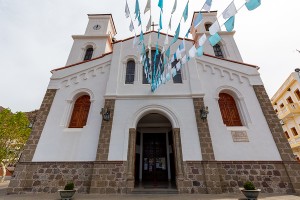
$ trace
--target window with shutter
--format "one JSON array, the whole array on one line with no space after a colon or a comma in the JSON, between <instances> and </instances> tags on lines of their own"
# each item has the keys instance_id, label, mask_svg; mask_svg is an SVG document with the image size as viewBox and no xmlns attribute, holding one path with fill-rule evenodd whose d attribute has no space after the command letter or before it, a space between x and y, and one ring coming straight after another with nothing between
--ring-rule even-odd
<instances>
[{"instance_id":1,"label":"window with shutter","mask_svg":"<svg viewBox=\"0 0 300 200\"><path fill-rule=\"evenodd\" d=\"M135 71L135 62L131 60L132 61L128 61L127 64L126 71L125 84L132 84L134 83Z\"/></svg>"},{"instance_id":2,"label":"window with shutter","mask_svg":"<svg viewBox=\"0 0 300 200\"><path fill-rule=\"evenodd\" d=\"M90 96L88 95L84 95L80 97L75 101L73 110L69 126L69 128L83 128L86 124L89 112L91 102L90 101Z\"/></svg>"},{"instance_id":3,"label":"window with shutter","mask_svg":"<svg viewBox=\"0 0 300 200\"><path fill-rule=\"evenodd\" d=\"M222 117L223 121L226 126L242 126L241 120L239 114L234 98L230 95L226 93L220 93L219 95L219 99L218 101Z\"/></svg>"}]
</instances>

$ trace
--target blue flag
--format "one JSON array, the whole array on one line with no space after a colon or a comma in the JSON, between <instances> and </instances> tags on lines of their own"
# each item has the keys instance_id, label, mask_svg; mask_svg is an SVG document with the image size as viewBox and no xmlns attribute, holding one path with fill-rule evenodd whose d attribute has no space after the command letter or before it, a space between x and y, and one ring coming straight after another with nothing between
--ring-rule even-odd
<instances>
[{"instance_id":1,"label":"blue flag","mask_svg":"<svg viewBox=\"0 0 300 200\"><path fill-rule=\"evenodd\" d=\"M194 22L194 28L195 28L200 25L201 22L203 18L202 14L199 12L197 17Z\"/></svg>"},{"instance_id":2,"label":"blue flag","mask_svg":"<svg viewBox=\"0 0 300 200\"><path fill-rule=\"evenodd\" d=\"M180 31L180 22L175 32L175 34L171 44L174 44L178 39Z\"/></svg>"},{"instance_id":3,"label":"blue flag","mask_svg":"<svg viewBox=\"0 0 300 200\"><path fill-rule=\"evenodd\" d=\"M211 46L215 46L217 43L221 41L221 38L218 33L215 33L215 34L209 37L209 41L211 45Z\"/></svg>"},{"instance_id":4,"label":"blue flag","mask_svg":"<svg viewBox=\"0 0 300 200\"><path fill-rule=\"evenodd\" d=\"M141 30L140 39L139 37L140 42L143 42L144 40L143 32Z\"/></svg>"},{"instance_id":5,"label":"blue flag","mask_svg":"<svg viewBox=\"0 0 300 200\"><path fill-rule=\"evenodd\" d=\"M135 20L139 15L140 13L139 4L138 0L136 0L135 11Z\"/></svg>"},{"instance_id":6,"label":"blue flag","mask_svg":"<svg viewBox=\"0 0 300 200\"><path fill-rule=\"evenodd\" d=\"M161 12L163 12L163 0L159 0L158 4L158 8L159 6L161 8Z\"/></svg>"},{"instance_id":7,"label":"blue flag","mask_svg":"<svg viewBox=\"0 0 300 200\"><path fill-rule=\"evenodd\" d=\"M159 30L163 29L162 28L162 11L160 14L159 26Z\"/></svg>"},{"instance_id":8,"label":"blue flag","mask_svg":"<svg viewBox=\"0 0 300 200\"><path fill-rule=\"evenodd\" d=\"M235 16L233 16L229 18L224 24L226 28L227 32L231 32L234 28Z\"/></svg>"},{"instance_id":9,"label":"blue flag","mask_svg":"<svg viewBox=\"0 0 300 200\"><path fill-rule=\"evenodd\" d=\"M183 14L184 20L186 23L186 21L188 17L188 5L189 1L188 1L185 8Z\"/></svg>"},{"instance_id":10,"label":"blue flag","mask_svg":"<svg viewBox=\"0 0 300 200\"><path fill-rule=\"evenodd\" d=\"M187 39L190 32L190 28L189 28L185 36L185 39L186 37Z\"/></svg>"},{"instance_id":11,"label":"blue flag","mask_svg":"<svg viewBox=\"0 0 300 200\"><path fill-rule=\"evenodd\" d=\"M138 26L142 25L141 24L141 18L139 13L138 15Z\"/></svg>"},{"instance_id":12,"label":"blue flag","mask_svg":"<svg viewBox=\"0 0 300 200\"><path fill-rule=\"evenodd\" d=\"M197 48L197 56L200 57L203 55L203 46L201 46Z\"/></svg>"},{"instance_id":13,"label":"blue flag","mask_svg":"<svg viewBox=\"0 0 300 200\"><path fill-rule=\"evenodd\" d=\"M246 5L246 6L249 11L253 10L260 6L261 4L261 0L250 0L244 4Z\"/></svg>"}]
</instances>

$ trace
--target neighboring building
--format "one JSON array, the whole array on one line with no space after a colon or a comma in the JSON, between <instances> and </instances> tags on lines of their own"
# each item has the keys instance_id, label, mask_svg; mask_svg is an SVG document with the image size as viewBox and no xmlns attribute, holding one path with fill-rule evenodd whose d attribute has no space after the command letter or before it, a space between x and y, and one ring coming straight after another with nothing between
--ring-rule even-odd
<instances>
[{"instance_id":1,"label":"neighboring building","mask_svg":"<svg viewBox=\"0 0 300 200\"><path fill-rule=\"evenodd\" d=\"M288 140L290 144L296 159L300 161L300 87L299 76L297 72L293 72L282 85L271 99L272 104L275 111L277 115L281 122L284 133L283 133Z\"/></svg>"},{"instance_id":2,"label":"neighboring building","mask_svg":"<svg viewBox=\"0 0 300 200\"><path fill-rule=\"evenodd\" d=\"M290 147L267 95L258 71L258 67L243 62L233 36L234 32L218 32L223 40L213 48L207 42L204 47L206 54L200 57L193 58L178 71L175 77L152 93L150 86L147 82L137 49L133 47L133 37L118 41L112 41L116 33L112 15L88 15L89 21L84 35L73 35L74 43L65 67L52 70L52 76L31 134L8 188L7 193L36 192L55 192L69 181L74 181L78 192L97 193L127 193L141 189L169 189L181 193L217 193L238 192L246 180L254 181L255 185L264 192L285 193L299 192L300 180L293 177L300 177L300 165L295 161ZM203 21L196 30L192 30L192 40L185 39L186 53L203 34L209 35L208 28L217 18L217 12L205 13ZM144 34L145 44L152 38L151 50L155 52L157 32L151 31ZM166 35L161 33L158 42L159 51L162 51ZM171 48L172 53L176 51L182 39L179 39ZM206 120L201 110L207 105L209 113Z\"/></svg>"}]
</instances>

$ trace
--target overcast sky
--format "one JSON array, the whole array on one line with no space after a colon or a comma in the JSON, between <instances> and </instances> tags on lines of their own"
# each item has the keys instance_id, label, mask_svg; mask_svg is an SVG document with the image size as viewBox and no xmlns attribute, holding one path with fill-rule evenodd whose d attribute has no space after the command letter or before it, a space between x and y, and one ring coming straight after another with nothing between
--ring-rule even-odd
<instances>
[{"instance_id":1,"label":"overcast sky","mask_svg":"<svg viewBox=\"0 0 300 200\"><path fill-rule=\"evenodd\" d=\"M123 39L132 35L128 28L130 21L125 18L124 12L125 0L0 0L0 106L8 107L14 111L30 111L39 108L47 88L52 69L64 66L67 60L73 41L70 35L79 35L84 33L88 21L87 14L95 14L112 13L117 31L116 39ZM300 0L262 0L262 5L254 11L248 11L244 6L236 16L235 32L235 39L245 63L254 64L260 67L260 73L270 98L289 75L296 67L300 67L300 54L295 50L300 48L300 27L299 23L300 15ZM206 0L190 0L189 17L180 35L184 35L190 25L193 12L201 9ZM163 31L165 33L174 0L164 0ZM178 0L178 6L173 19L173 30L177 26L187 0ZM232 0L213 0L212 10L218 10L220 14ZM154 20L158 21L158 0L152 0ZM133 14L135 0L127 0ZM139 0L141 9L143 11L147 0ZM234 0L238 8L246 0ZM141 16L145 27L149 15Z\"/></svg>"}]
</instances>

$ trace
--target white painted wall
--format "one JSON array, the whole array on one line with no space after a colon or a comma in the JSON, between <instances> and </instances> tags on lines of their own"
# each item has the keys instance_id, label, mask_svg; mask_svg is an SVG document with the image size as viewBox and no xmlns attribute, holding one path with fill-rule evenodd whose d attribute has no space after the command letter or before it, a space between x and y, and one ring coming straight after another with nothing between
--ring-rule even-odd
<instances>
[{"instance_id":1,"label":"white painted wall","mask_svg":"<svg viewBox=\"0 0 300 200\"><path fill-rule=\"evenodd\" d=\"M138 123L137 119L142 117L148 113L141 112L147 108L151 108L152 112L156 112L161 114L173 121L173 120L178 121L178 127L173 123L173 128L180 128L180 133L182 145L183 160L202 160L199 140L195 116L194 109L193 100L184 98L173 99L167 98L155 98L143 97L145 98L133 99L120 99L116 100L114 118L109 151L109 160L127 160L128 140L129 128L136 128L134 125ZM171 118L168 114L173 113L175 117Z\"/></svg>"},{"instance_id":2,"label":"white painted wall","mask_svg":"<svg viewBox=\"0 0 300 200\"><path fill-rule=\"evenodd\" d=\"M48 88L51 89L58 89L51 108L45 125L32 161L94 161L96 157L102 117L100 111L104 104L104 94L110 66L103 59L101 64L100 60L93 61L94 66L91 65L91 62L68 69L54 72L53 76ZM71 116L74 96L83 92L87 92L91 98L91 105L87 123L85 127L78 129L68 128L69 122ZM69 76L65 75L67 70L71 74Z\"/></svg>"}]
</instances>

